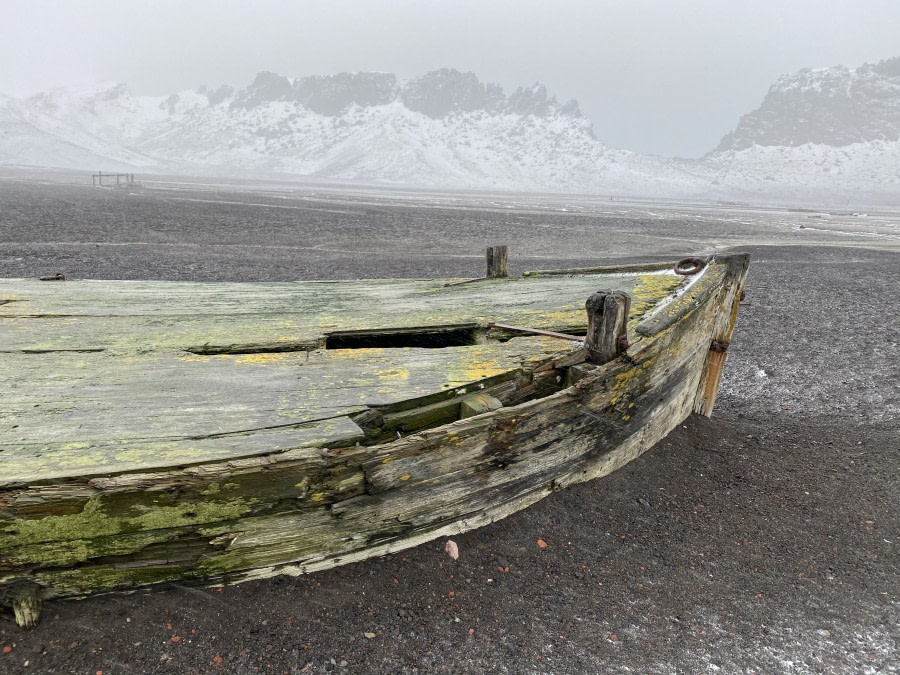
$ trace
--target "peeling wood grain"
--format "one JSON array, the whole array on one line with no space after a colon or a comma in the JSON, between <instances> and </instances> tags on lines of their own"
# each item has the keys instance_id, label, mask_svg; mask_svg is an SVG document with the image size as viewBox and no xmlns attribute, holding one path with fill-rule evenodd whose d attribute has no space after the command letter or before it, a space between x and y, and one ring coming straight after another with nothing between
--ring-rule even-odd
<instances>
[{"instance_id":1,"label":"peeling wood grain","mask_svg":"<svg viewBox=\"0 0 900 675\"><path fill-rule=\"evenodd\" d=\"M279 574L304 573L402 549L498 520L565 486L610 473L651 447L703 400L720 373L710 359L711 340L730 338L747 260L715 259L690 285L668 283L664 275L628 286L635 295L627 355L599 366L585 363L587 351L549 338L530 338L444 349L318 350L267 361L269 354L248 354L261 360L238 364L239 355L191 356L210 366L206 373L221 373L222 396L236 395L225 383L244 366L285 394L307 375L313 381L303 394L321 396L319 411L334 410L334 416L265 430L259 428L165 441L144 437L96 440L91 448L66 447L63 434L29 446L5 436L0 458L13 449L33 465L11 469L0 489L0 602L27 609L22 597L43 599L131 589L176 580L196 583L233 582ZM32 370L37 386L0 399L0 407L23 416L28 405L48 408L36 415L73 415L58 390L79 382L76 409L105 394L87 374L122 356L113 354L20 355L14 366L0 365L0 376L13 385L25 359L64 359L66 376L59 383ZM148 353L128 356L125 373L163 371L172 349L156 343ZM527 285L517 305L544 316L541 327L555 327L574 319L547 315ZM150 318L154 291L139 285L128 288L141 312L129 316ZM563 292L597 290L598 280L553 275L552 283L577 281ZM392 289L386 284L379 287L380 302L400 302L410 288ZM390 386L391 381L409 379L403 368L424 373L417 386ZM32 320L25 315L0 315L5 328ZM211 444L203 457L185 451L193 443ZM140 465L140 452L172 457ZM418 282L420 292L442 294L434 282ZM360 401L378 379L387 390ZM208 300L225 304L221 291L207 287ZM68 453L69 468L50 469ZM496 280L492 291L521 282ZM342 377L329 380L325 375L343 367ZM163 314L152 319L171 326L171 317ZM78 466L79 453L87 450L87 464ZM71 297L69 315L81 300ZM414 433L395 438L400 427ZM143 403L163 401L148 394ZM322 423L338 425L326 434Z\"/></svg>"}]
</instances>

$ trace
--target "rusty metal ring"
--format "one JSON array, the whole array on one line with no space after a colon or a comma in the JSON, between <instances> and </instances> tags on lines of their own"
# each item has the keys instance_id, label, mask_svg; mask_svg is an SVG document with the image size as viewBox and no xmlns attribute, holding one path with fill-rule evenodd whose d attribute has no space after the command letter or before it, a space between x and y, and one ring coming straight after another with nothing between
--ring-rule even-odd
<instances>
[{"instance_id":1,"label":"rusty metal ring","mask_svg":"<svg viewBox=\"0 0 900 675\"><path fill-rule=\"evenodd\" d=\"M702 270L706 265L707 260L697 257L689 257L678 261L674 267L674 272L679 275L687 276L696 274Z\"/></svg>"}]
</instances>

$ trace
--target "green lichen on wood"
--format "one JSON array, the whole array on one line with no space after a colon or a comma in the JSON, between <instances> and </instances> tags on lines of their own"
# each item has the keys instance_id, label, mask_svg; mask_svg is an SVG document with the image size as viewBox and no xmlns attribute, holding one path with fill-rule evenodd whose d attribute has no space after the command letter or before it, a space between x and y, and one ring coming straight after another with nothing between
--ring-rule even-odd
<instances>
[{"instance_id":1,"label":"green lichen on wood","mask_svg":"<svg viewBox=\"0 0 900 675\"><path fill-rule=\"evenodd\" d=\"M293 397L300 388L306 400L330 401L348 426L346 436L320 434L298 446L285 437L277 451L193 461L149 470L55 482L51 475L41 484L9 481L0 494L5 519L0 526L0 584L39 583L50 598L177 580L240 579L258 569L325 567L376 550L407 546L445 528L484 522L485 512L509 513L503 505L524 505L562 485L605 473L636 456L688 411L714 316L713 295L693 292L678 299L690 320L658 330L653 339L636 339L627 359L569 375L562 363L578 364L572 344L546 338L524 338L445 349L354 349L221 355L174 354L165 338L140 355L119 353L27 355L73 367L88 385L96 363L158 369L162 362L174 372L216 373L216 383L251 374L285 383L277 397L277 414L295 422L303 416ZM432 282L377 284L368 296L359 284L360 298L327 307L310 299L317 330L372 328L371 313L346 321L343 312L362 302L387 308L381 328L431 316L447 322L502 322L551 329L585 324L585 290L614 285L604 278L561 277L552 279L504 280L440 289ZM187 334L183 321L212 321L210 335L218 339L222 308L240 296L219 287L202 290L205 305L191 316L179 305L176 318L161 312L151 286L129 289L136 303L129 311L109 314L110 326L177 328L179 339ZM263 313L237 317L231 328L258 324L280 333L271 339L288 346L299 344L296 305L296 287L278 289ZM673 295L686 280L661 272L623 276L633 297L631 326ZM460 413L460 401L488 390L508 407L445 424ZM223 434L222 439L265 445L288 431L254 428ZM104 307L65 320L72 336L116 303L111 293ZM354 447L372 428L392 442L370 448ZM68 452L89 454L94 446L79 438L67 439ZM414 289L428 296L427 304L401 311ZM412 421L414 435L394 440L398 420ZM334 298L335 283L300 294ZM59 305L75 313L85 300L73 295ZM224 344L267 344L254 335L233 339ZM16 368L0 364L0 380L17 377ZM436 362L444 369L412 386L417 371L434 373ZM167 439L165 443L219 442L208 436L201 439ZM43 407L50 402L49 387L33 401ZM16 314L6 323L43 320ZM125 429L114 441L135 442ZM297 387L306 376L319 386Z\"/></svg>"},{"instance_id":2,"label":"green lichen on wood","mask_svg":"<svg viewBox=\"0 0 900 675\"><path fill-rule=\"evenodd\" d=\"M123 508L115 503L120 497L97 497L87 500L79 513L59 516L51 515L39 518L7 520L0 531L0 550L6 551L30 544L46 542L72 542L113 535L181 527L198 523L208 523L235 519L249 512L257 500L250 498L238 498L226 501L184 503L171 505L152 505ZM41 561L51 565L52 560Z\"/></svg>"}]
</instances>

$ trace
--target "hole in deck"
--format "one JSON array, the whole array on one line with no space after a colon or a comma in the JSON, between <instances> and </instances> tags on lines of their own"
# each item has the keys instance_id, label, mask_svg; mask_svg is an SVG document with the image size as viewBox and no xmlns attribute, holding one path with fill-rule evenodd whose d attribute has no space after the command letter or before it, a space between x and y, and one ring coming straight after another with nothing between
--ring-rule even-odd
<instances>
[{"instance_id":1,"label":"hole in deck","mask_svg":"<svg viewBox=\"0 0 900 675\"><path fill-rule=\"evenodd\" d=\"M333 333L326 337L325 349L403 348L441 348L474 345L478 343L481 330L477 325L467 326L431 327L410 329L358 331Z\"/></svg>"}]
</instances>

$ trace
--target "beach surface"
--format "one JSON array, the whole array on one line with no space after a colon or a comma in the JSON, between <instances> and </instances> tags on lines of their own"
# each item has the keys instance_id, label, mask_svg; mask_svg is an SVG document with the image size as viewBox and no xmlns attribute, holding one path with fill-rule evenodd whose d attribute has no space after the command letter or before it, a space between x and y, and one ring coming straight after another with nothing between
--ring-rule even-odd
<instances>
[{"instance_id":1,"label":"beach surface","mask_svg":"<svg viewBox=\"0 0 900 675\"><path fill-rule=\"evenodd\" d=\"M102 673L195 672L347 673L478 672L506 673L671 672L898 672L900 635L900 337L900 213L847 204L817 210L779 205L643 202L612 197L438 193L319 185L261 184L156 178L134 189L92 188L79 177L0 172L0 277L40 277L60 272L71 278L231 281L405 277L474 277L482 274L485 245L509 244L511 272L735 251L752 254L750 274L714 417L692 417L645 455L604 479L568 488L504 520L455 538L460 558L452 561L439 540L390 556L297 578L283 577L224 588L169 587L155 592L46 603L41 624L31 632L18 629L9 613L0 615L0 669L4 672Z\"/></svg>"}]
</instances>

